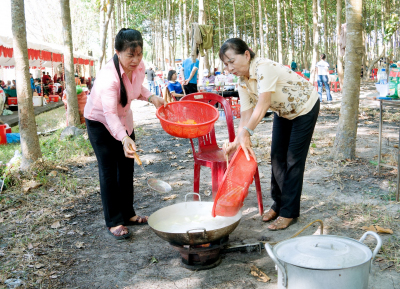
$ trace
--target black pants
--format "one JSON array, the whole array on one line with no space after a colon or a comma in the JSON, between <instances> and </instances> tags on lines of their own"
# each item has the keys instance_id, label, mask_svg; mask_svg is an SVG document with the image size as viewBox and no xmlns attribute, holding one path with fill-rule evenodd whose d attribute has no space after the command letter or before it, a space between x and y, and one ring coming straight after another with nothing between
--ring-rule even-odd
<instances>
[{"instance_id":1,"label":"black pants","mask_svg":"<svg viewBox=\"0 0 400 289\"><path fill-rule=\"evenodd\" d=\"M280 117L275 113L274 115L271 150L271 163L272 167L271 182L271 196L275 203L270 207L282 217L289 218L295 218L299 216L300 210L300 200L302 189L304 172L307 155L320 108L320 102L318 100L311 111L305 115L299 116L292 120L290 120Z\"/></svg>"},{"instance_id":2,"label":"black pants","mask_svg":"<svg viewBox=\"0 0 400 289\"><path fill-rule=\"evenodd\" d=\"M197 88L197 84L191 83L186 84L188 85L184 85L184 88L186 95L189 94L198 92Z\"/></svg>"},{"instance_id":3,"label":"black pants","mask_svg":"<svg viewBox=\"0 0 400 289\"><path fill-rule=\"evenodd\" d=\"M136 215L133 206L133 200L134 192L133 188L134 160L129 158L125 157L121 142L115 139L101 122L85 119L89 138L95 153L98 162L100 185L100 189L104 215L107 228L125 224L132 217ZM135 135L132 131L131 139L135 140Z\"/></svg>"}]
</instances>

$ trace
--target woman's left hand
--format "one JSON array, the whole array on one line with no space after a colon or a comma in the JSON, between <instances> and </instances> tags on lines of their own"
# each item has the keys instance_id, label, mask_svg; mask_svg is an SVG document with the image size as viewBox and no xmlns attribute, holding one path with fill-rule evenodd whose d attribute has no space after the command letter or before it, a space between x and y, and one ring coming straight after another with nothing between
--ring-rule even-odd
<instances>
[{"instance_id":1,"label":"woman's left hand","mask_svg":"<svg viewBox=\"0 0 400 289\"><path fill-rule=\"evenodd\" d=\"M254 152L252 148L251 147L251 142L249 133L244 129L242 129L240 133L237 137L237 142L239 143L243 150L248 161L250 161L250 154L256 161L256 157Z\"/></svg>"},{"instance_id":2,"label":"woman's left hand","mask_svg":"<svg viewBox=\"0 0 400 289\"><path fill-rule=\"evenodd\" d=\"M151 102L156 106L154 107L158 108L164 105L164 99L156 96L154 96L151 98Z\"/></svg>"}]
</instances>

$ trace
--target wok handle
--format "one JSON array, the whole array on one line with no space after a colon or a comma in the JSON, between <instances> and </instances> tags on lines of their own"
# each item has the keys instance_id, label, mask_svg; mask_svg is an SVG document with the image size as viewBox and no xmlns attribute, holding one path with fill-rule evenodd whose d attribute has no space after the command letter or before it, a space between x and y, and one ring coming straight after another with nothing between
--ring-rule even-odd
<instances>
[{"instance_id":1,"label":"wok handle","mask_svg":"<svg viewBox=\"0 0 400 289\"><path fill-rule=\"evenodd\" d=\"M190 239L190 235L189 232L191 231L198 230L202 230L203 232L203 238L206 239L207 237L206 229L204 228L193 228L195 229L190 229L186 231L187 234L189 239Z\"/></svg>"},{"instance_id":2,"label":"wok handle","mask_svg":"<svg viewBox=\"0 0 400 289\"><path fill-rule=\"evenodd\" d=\"M376 256L382 245L382 240L380 236L376 233L372 231L368 231L363 234L359 241L361 242L365 242L364 241L368 235L372 235L377 240L377 244L374 250L372 255L371 262L373 261L373 260Z\"/></svg>"},{"instance_id":3,"label":"wok handle","mask_svg":"<svg viewBox=\"0 0 400 289\"><path fill-rule=\"evenodd\" d=\"M285 267L282 264L277 258L273 252L271 244L265 243L265 248L267 252L270 257L281 271L282 273L282 284L284 288L287 288L287 275Z\"/></svg>"},{"instance_id":4,"label":"wok handle","mask_svg":"<svg viewBox=\"0 0 400 289\"><path fill-rule=\"evenodd\" d=\"M187 202L187 195L198 195L200 203L201 201L201 197L199 193L187 193L185 196L185 202Z\"/></svg>"}]
</instances>

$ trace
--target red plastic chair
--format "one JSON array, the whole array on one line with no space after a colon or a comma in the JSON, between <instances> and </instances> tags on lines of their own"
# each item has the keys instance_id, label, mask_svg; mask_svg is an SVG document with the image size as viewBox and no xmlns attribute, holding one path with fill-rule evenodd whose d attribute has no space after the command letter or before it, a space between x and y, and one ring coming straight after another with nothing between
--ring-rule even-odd
<instances>
[{"instance_id":1,"label":"red plastic chair","mask_svg":"<svg viewBox=\"0 0 400 289\"><path fill-rule=\"evenodd\" d=\"M190 139L195 163L194 168L194 192L199 194L200 178L200 170L201 166L205 166L211 168L212 182L212 195L214 200L217 193L225 172L227 168L226 159L222 149L218 145L216 141L215 130L214 128L208 135L198 138L198 151L196 152L192 138ZM204 92L204 93L199 92L190 94L182 98L181 100L192 100L204 102L214 105L217 103L221 104L221 105L224 110L228 127L229 141L233 142L235 138L234 126L231 107L227 101L221 96L217 94ZM254 176L260 215L263 215L263 205L261 188L258 167ZM194 200L198 200L198 196L194 194Z\"/></svg>"},{"instance_id":2,"label":"red plastic chair","mask_svg":"<svg viewBox=\"0 0 400 289\"><path fill-rule=\"evenodd\" d=\"M335 73L334 72L334 70L329 70L329 74Z\"/></svg>"}]
</instances>

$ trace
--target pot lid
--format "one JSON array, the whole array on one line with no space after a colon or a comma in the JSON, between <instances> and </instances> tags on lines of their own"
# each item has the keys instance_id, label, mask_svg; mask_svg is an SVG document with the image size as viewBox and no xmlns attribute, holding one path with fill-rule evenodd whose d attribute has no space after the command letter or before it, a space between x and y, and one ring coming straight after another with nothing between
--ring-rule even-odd
<instances>
[{"instance_id":1,"label":"pot lid","mask_svg":"<svg viewBox=\"0 0 400 289\"><path fill-rule=\"evenodd\" d=\"M278 259L289 264L300 267L311 269L343 269L357 266L371 260L372 254L371 250L364 244L351 238L328 235L313 236L307 236L294 238L278 243L273 249L274 252Z\"/></svg>"}]
</instances>

